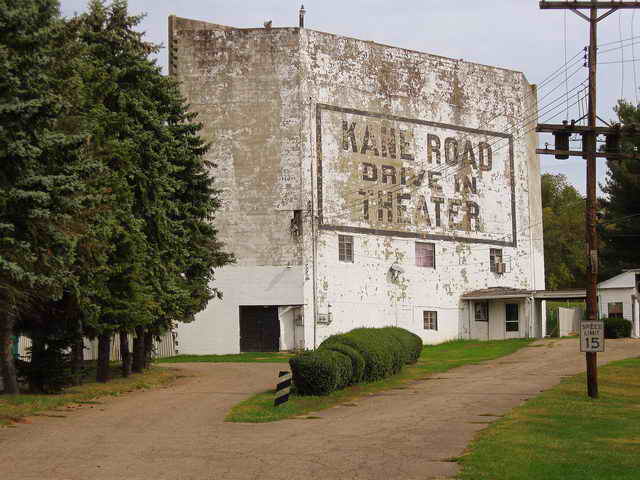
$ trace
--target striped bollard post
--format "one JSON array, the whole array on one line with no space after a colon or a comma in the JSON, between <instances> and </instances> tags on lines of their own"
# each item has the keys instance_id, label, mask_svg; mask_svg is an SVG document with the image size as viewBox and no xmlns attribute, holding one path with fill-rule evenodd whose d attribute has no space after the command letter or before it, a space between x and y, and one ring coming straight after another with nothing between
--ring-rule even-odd
<instances>
[{"instance_id":1,"label":"striped bollard post","mask_svg":"<svg viewBox=\"0 0 640 480\"><path fill-rule=\"evenodd\" d=\"M276 407L288 401L290 393L291 381L291 373L287 371L280 371L275 395L274 404Z\"/></svg>"}]
</instances>

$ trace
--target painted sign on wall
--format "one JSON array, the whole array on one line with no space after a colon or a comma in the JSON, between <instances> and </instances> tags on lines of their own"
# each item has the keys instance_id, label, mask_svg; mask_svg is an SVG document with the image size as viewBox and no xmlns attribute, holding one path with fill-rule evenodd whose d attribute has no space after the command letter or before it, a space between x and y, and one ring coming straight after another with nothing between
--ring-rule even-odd
<instances>
[{"instance_id":1,"label":"painted sign on wall","mask_svg":"<svg viewBox=\"0 0 640 480\"><path fill-rule=\"evenodd\" d=\"M513 160L513 140L510 135L325 105L317 105L317 185L320 222L323 229L422 238L428 238L516 246L515 187Z\"/></svg>"}]
</instances>

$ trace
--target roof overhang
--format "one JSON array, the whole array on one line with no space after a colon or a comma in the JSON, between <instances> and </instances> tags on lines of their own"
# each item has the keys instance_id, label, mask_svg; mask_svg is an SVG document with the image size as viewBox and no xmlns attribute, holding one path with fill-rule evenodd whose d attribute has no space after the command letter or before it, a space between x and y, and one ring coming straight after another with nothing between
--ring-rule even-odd
<instances>
[{"instance_id":1,"label":"roof overhang","mask_svg":"<svg viewBox=\"0 0 640 480\"><path fill-rule=\"evenodd\" d=\"M531 298L543 300L549 299L564 300L581 300L586 298L586 290L557 290L553 291L547 290L535 290L529 291L525 290L521 290L510 292L491 292L489 288L486 294L482 291L469 292L461 297L462 300L491 300L514 299Z\"/></svg>"}]
</instances>

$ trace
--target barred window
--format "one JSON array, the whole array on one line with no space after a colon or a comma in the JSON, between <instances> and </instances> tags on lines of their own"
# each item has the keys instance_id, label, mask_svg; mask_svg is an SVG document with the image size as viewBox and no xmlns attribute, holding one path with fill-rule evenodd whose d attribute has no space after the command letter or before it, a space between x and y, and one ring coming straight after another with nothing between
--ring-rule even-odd
<instances>
[{"instance_id":1,"label":"barred window","mask_svg":"<svg viewBox=\"0 0 640 480\"><path fill-rule=\"evenodd\" d=\"M343 235L338 235L339 245L339 261L353 263L354 259L353 240L353 236Z\"/></svg>"},{"instance_id":2,"label":"barred window","mask_svg":"<svg viewBox=\"0 0 640 480\"><path fill-rule=\"evenodd\" d=\"M423 311L423 315L424 329L427 330L433 330L438 331L437 311Z\"/></svg>"},{"instance_id":3,"label":"barred window","mask_svg":"<svg viewBox=\"0 0 640 480\"><path fill-rule=\"evenodd\" d=\"M430 243L415 242L415 248L416 266L424 267L435 268L435 244Z\"/></svg>"},{"instance_id":4,"label":"barred window","mask_svg":"<svg viewBox=\"0 0 640 480\"><path fill-rule=\"evenodd\" d=\"M490 272L494 272L498 271L496 266L498 263L502 263L503 258L502 249L492 249L494 248L490 249Z\"/></svg>"}]
</instances>

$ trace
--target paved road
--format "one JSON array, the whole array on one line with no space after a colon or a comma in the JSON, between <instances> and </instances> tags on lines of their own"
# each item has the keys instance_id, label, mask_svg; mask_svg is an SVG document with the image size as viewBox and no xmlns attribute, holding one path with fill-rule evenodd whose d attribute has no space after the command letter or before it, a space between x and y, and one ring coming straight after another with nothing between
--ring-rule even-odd
<instances>
[{"instance_id":1,"label":"paved road","mask_svg":"<svg viewBox=\"0 0 640 480\"><path fill-rule=\"evenodd\" d=\"M476 432L499 415L560 381L562 376L584 371L584 356L578 353L577 340L543 341L509 356L481 365L463 367L401 389L370 396L350 405L339 406L313 415L321 418L290 420L267 424L235 424L222 422L229 407L253 393L271 387L280 364L176 364L186 376L170 387L153 391L136 393L98 405L73 411L65 418L36 417L14 429L0 429L0 477L4 480L126 480L355 479L416 479L443 478L455 475L458 465L446 460L461 454ZM640 340L608 341L606 354L599 355L602 362L640 355Z\"/></svg>"}]
</instances>

